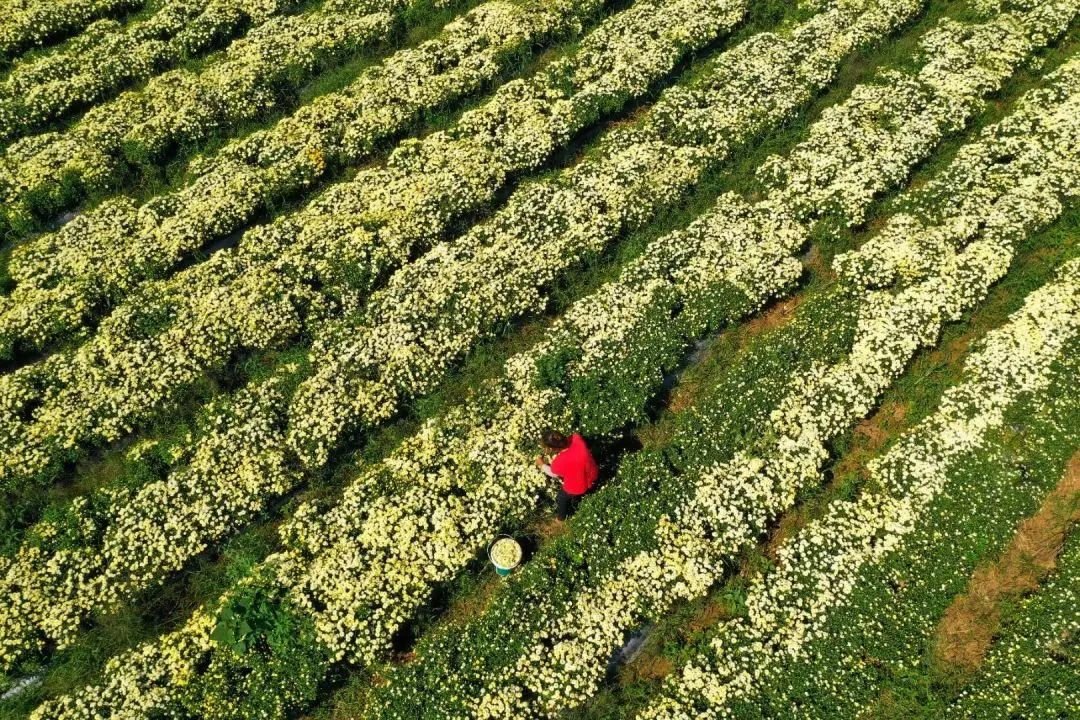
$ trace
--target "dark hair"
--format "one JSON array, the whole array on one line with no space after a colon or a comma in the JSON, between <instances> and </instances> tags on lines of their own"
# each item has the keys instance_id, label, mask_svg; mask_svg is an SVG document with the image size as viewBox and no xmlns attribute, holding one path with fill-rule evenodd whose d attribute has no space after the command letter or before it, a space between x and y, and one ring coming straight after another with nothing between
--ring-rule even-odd
<instances>
[{"instance_id":1,"label":"dark hair","mask_svg":"<svg viewBox=\"0 0 1080 720\"><path fill-rule=\"evenodd\" d=\"M541 438L544 445L549 448L554 449L565 449L570 445L570 441L568 437L557 431L550 429L545 429L542 433Z\"/></svg>"}]
</instances>

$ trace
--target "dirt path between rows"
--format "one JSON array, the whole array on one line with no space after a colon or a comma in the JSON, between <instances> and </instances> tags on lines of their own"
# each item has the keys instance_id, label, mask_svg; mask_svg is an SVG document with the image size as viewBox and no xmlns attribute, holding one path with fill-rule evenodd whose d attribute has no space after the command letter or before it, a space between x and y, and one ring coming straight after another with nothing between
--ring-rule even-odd
<instances>
[{"instance_id":1,"label":"dirt path between rows","mask_svg":"<svg viewBox=\"0 0 1080 720\"><path fill-rule=\"evenodd\" d=\"M933 648L935 661L942 669L968 676L978 669L1000 628L1002 607L1024 595L1037 590L1042 581L1055 569L1065 539L1071 527L1080 520L1080 451L1071 458L1061 482L1044 500L1037 512L1022 522L1010 543L996 562L979 568L973 574L965 593L957 597L945 612L936 630Z\"/></svg>"}]
</instances>

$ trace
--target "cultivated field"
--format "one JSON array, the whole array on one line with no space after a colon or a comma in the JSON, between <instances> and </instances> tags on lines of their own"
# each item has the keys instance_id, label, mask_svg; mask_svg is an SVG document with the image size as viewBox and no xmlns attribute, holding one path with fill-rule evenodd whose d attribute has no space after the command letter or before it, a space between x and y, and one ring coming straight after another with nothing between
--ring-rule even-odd
<instances>
[{"instance_id":1,"label":"cultivated field","mask_svg":"<svg viewBox=\"0 0 1080 720\"><path fill-rule=\"evenodd\" d=\"M361 720L663 720L796 718L1061 720L1080 717L1080 428L1080 0L0 0L0 720ZM565 523L554 520L557 483L534 465L546 427L583 434L600 464L600 480ZM505 534L520 542L523 562L504 578L489 563L488 547Z\"/></svg>"}]
</instances>

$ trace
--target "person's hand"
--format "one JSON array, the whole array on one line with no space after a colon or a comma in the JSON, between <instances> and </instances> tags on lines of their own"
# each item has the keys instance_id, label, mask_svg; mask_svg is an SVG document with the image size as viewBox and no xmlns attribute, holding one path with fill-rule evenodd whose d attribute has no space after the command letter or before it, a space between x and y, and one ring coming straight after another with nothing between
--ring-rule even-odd
<instances>
[{"instance_id":1,"label":"person's hand","mask_svg":"<svg viewBox=\"0 0 1080 720\"><path fill-rule=\"evenodd\" d=\"M538 455L535 459L535 464L537 468L540 468L545 464L542 456Z\"/></svg>"}]
</instances>

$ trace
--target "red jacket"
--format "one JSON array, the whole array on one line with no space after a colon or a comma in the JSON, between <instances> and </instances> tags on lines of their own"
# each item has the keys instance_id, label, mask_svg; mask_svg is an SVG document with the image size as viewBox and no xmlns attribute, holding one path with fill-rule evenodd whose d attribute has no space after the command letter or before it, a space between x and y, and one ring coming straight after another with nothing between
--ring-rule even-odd
<instances>
[{"instance_id":1,"label":"red jacket","mask_svg":"<svg viewBox=\"0 0 1080 720\"><path fill-rule=\"evenodd\" d=\"M570 495L582 495L590 489L598 475L598 469L594 459L581 436L575 433L570 437L570 445L556 456L550 464L551 471L563 479L563 490Z\"/></svg>"}]
</instances>

